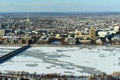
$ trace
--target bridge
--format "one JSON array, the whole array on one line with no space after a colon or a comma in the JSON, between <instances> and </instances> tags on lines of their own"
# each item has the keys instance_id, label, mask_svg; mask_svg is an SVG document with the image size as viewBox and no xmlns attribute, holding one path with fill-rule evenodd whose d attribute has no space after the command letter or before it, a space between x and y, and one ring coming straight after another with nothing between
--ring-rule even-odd
<instances>
[{"instance_id":1,"label":"bridge","mask_svg":"<svg viewBox=\"0 0 120 80\"><path fill-rule=\"evenodd\" d=\"M7 54L0 57L0 64L4 62L17 55L22 52L31 47L30 45L26 45L22 47L11 52Z\"/></svg>"}]
</instances>

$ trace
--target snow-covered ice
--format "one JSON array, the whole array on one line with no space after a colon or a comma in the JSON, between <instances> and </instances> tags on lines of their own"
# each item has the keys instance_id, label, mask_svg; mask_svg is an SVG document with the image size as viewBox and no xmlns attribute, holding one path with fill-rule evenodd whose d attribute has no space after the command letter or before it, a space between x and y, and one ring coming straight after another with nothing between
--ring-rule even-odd
<instances>
[{"instance_id":1,"label":"snow-covered ice","mask_svg":"<svg viewBox=\"0 0 120 80\"><path fill-rule=\"evenodd\" d=\"M90 48L72 47L31 47L25 51L4 63L0 64L0 71L10 70L11 71L25 71L33 73L34 72L41 73L39 74L46 73L58 73L65 74L82 75L87 75L95 73L104 72L105 72L108 74L110 74L115 71L119 71L120 63L120 48L112 47L102 47Z\"/></svg>"}]
</instances>

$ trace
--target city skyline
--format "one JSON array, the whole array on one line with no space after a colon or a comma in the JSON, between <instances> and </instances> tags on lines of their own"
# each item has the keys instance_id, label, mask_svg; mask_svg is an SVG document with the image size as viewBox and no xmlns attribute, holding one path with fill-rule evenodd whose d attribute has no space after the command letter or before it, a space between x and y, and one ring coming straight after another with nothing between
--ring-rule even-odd
<instances>
[{"instance_id":1,"label":"city skyline","mask_svg":"<svg viewBox=\"0 0 120 80\"><path fill-rule=\"evenodd\" d=\"M66 0L58 0L60 1L56 0L1 0L0 3L0 12L120 12L120 8L119 10L120 4L119 6L120 1L118 0L113 0L115 1L111 0L100 1L96 0L68 0L70 1Z\"/></svg>"}]
</instances>

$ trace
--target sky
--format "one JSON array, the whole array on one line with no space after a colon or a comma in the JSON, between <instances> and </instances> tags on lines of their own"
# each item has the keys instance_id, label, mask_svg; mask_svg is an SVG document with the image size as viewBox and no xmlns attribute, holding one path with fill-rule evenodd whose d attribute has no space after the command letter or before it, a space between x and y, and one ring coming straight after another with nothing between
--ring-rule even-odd
<instances>
[{"instance_id":1,"label":"sky","mask_svg":"<svg viewBox=\"0 0 120 80\"><path fill-rule=\"evenodd\" d=\"M120 12L120 0L0 0L0 12Z\"/></svg>"}]
</instances>

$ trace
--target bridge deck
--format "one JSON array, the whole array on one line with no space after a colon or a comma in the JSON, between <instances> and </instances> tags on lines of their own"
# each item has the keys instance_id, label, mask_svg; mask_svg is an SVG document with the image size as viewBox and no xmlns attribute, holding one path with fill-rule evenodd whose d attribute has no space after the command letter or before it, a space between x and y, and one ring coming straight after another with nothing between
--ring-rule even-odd
<instances>
[{"instance_id":1,"label":"bridge deck","mask_svg":"<svg viewBox=\"0 0 120 80\"><path fill-rule=\"evenodd\" d=\"M28 45L25 45L27 46L24 46L9 53L0 57L0 64L6 61L7 60L9 60L11 58L24 51L30 47L32 46Z\"/></svg>"}]
</instances>

